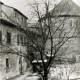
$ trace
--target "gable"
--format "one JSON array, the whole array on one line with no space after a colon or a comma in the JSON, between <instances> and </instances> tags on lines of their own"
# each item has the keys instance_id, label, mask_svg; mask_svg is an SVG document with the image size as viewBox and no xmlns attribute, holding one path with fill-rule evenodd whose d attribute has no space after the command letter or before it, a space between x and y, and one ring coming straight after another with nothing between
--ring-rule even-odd
<instances>
[{"instance_id":1,"label":"gable","mask_svg":"<svg viewBox=\"0 0 80 80\"><path fill-rule=\"evenodd\" d=\"M75 3L71 0L62 0L59 4L54 7L54 9L49 12L53 15L80 15L80 7Z\"/></svg>"}]
</instances>

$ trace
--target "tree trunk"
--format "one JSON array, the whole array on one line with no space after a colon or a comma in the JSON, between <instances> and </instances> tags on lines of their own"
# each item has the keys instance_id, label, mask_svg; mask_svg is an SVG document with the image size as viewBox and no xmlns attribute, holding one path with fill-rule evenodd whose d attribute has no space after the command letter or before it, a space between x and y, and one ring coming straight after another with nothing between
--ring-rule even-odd
<instances>
[{"instance_id":1,"label":"tree trunk","mask_svg":"<svg viewBox=\"0 0 80 80\"><path fill-rule=\"evenodd\" d=\"M45 72L44 70L44 75L43 80L48 80L48 74L47 69Z\"/></svg>"},{"instance_id":2,"label":"tree trunk","mask_svg":"<svg viewBox=\"0 0 80 80\"><path fill-rule=\"evenodd\" d=\"M46 73L43 78L43 80L48 80L48 75Z\"/></svg>"}]
</instances>

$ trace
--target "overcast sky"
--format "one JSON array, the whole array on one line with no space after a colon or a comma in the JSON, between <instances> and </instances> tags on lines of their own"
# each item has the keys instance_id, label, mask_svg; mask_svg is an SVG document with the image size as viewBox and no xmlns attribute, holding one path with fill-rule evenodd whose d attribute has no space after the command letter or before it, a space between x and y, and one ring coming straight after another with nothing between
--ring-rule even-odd
<instances>
[{"instance_id":1,"label":"overcast sky","mask_svg":"<svg viewBox=\"0 0 80 80\"><path fill-rule=\"evenodd\" d=\"M23 13L29 18L30 17L29 14L30 7L29 9L28 3L34 2L34 0L1 0L3 3L7 5L15 8L19 10ZM74 2L80 6L80 0L73 0ZM54 0L56 4L58 1L58 3L62 0ZM37 0L40 1L42 0Z\"/></svg>"}]
</instances>

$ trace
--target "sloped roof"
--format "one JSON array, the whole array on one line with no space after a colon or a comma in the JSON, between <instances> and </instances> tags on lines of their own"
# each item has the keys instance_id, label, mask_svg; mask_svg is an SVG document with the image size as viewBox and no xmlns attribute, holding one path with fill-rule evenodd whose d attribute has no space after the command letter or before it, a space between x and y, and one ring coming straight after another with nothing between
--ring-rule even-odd
<instances>
[{"instance_id":1,"label":"sloped roof","mask_svg":"<svg viewBox=\"0 0 80 80\"><path fill-rule=\"evenodd\" d=\"M4 3L0 1L0 4L4 4Z\"/></svg>"},{"instance_id":2,"label":"sloped roof","mask_svg":"<svg viewBox=\"0 0 80 80\"><path fill-rule=\"evenodd\" d=\"M22 12L15 8L12 8L19 13L27 19L28 19Z\"/></svg>"},{"instance_id":3,"label":"sloped roof","mask_svg":"<svg viewBox=\"0 0 80 80\"><path fill-rule=\"evenodd\" d=\"M71 0L61 0L61 2L57 5L54 7L55 8L51 10L50 13L53 15L80 15L80 7L75 3Z\"/></svg>"},{"instance_id":4,"label":"sloped roof","mask_svg":"<svg viewBox=\"0 0 80 80\"><path fill-rule=\"evenodd\" d=\"M0 0L0 4L2 4L8 7L13 9L19 13L27 19L29 18L25 15L19 10L13 7L9 6L5 4L1 1Z\"/></svg>"}]
</instances>

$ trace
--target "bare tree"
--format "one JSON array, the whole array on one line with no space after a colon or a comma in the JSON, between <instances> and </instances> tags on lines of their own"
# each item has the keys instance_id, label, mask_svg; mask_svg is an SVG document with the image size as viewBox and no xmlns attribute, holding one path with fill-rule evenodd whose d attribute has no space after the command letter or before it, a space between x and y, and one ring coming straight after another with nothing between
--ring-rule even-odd
<instances>
[{"instance_id":1,"label":"bare tree","mask_svg":"<svg viewBox=\"0 0 80 80\"><path fill-rule=\"evenodd\" d=\"M43 9L42 14L40 8L39 9L39 5L36 1L33 6L32 4L30 5L32 9L33 8L35 10L31 13L38 18L38 21L36 25L33 25L36 27L32 27L35 29L30 28L26 30L28 31L23 30L25 33L28 40L27 42L28 48L28 52L30 53L27 53L31 56L29 56L25 54L22 53L24 52L15 52L12 48L11 51L13 51L9 53L13 53L12 52L17 55L22 56L29 59L31 64L36 68L39 74L41 74L41 75L43 79L44 80L48 80L48 74L51 67L51 66L55 60L54 60L58 54L63 45L70 39L76 36L75 34L78 27L78 26L70 28L72 26L68 26L66 27L64 23L66 22L67 19L68 21L67 17L64 16L63 18L59 18L59 14L58 16L54 15L55 9L55 7L53 11L49 11L50 9L49 10L51 3L50 5L50 1L45 2L47 1L43 2L45 3L41 3L44 4L44 11ZM35 61L40 65L37 66L32 63ZM70 12L68 11L67 11L68 13Z\"/></svg>"},{"instance_id":2,"label":"bare tree","mask_svg":"<svg viewBox=\"0 0 80 80\"><path fill-rule=\"evenodd\" d=\"M70 65L67 65L66 70L66 76L67 80L71 80L70 79L71 74L75 74L73 73L79 70L76 65L76 63L72 65L68 64Z\"/></svg>"},{"instance_id":3,"label":"bare tree","mask_svg":"<svg viewBox=\"0 0 80 80\"><path fill-rule=\"evenodd\" d=\"M35 2L35 3L30 5L31 7L32 9L33 7L33 12L32 12L38 19L38 23L34 26L36 27L32 27L35 29L30 28L28 29L31 30L31 29L33 30L29 32L28 30L27 33L28 31L27 36L29 40L28 43L29 48L28 46L29 50L30 49L29 51L29 55L31 52L31 55L29 56L33 57L31 63L37 70L41 75L43 79L44 80L48 80L48 74L52 64L53 64L54 60L56 57L57 54L58 56L59 51L64 44L70 39L77 36L74 34L76 33L78 26L74 27L73 25L72 29L70 25L69 24L66 28L65 23L68 19L68 18L64 16L65 17L59 18L60 15L57 16L53 13L55 13L55 7L54 10L51 12L49 8L50 8L50 2L49 0L46 2L45 0L44 5L44 9L42 13L41 12L39 7L39 3ZM33 64L33 63L35 60L37 64L39 64L38 66L34 65ZM66 12L69 13L69 11ZM31 49L30 48L29 47L31 47ZM60 13L61 15L61 12Z\"/></svg>"}]
</instances>

